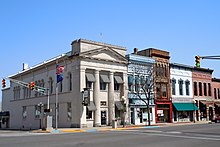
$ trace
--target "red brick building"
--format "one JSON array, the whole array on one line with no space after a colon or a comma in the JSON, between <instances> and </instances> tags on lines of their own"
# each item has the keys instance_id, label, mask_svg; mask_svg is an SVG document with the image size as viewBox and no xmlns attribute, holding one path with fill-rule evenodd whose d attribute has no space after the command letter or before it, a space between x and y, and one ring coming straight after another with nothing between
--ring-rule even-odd
<instances>
[{"instance_id":1,"label":"red brick building","mask_svg":"<svg viewBox=\"0 0 220 147\"><path fill-rule=\"evenodd\" d=\"M140 51L138 51L137 54L140 55L154 58L156 61L154 69L155 73L154 81L155 81L155 100L156 108L155 106L156 123L161 122L172 122L172 103L170 93L170 70L169 66L170 60L169 52L164 51L152 48L151 48Z\"/></svg>"},{"instance_id":2,"label":"red brick building","mask_svg":"<svg viewBox=\"0 0 220 147\"><path fill-rule=\"evenodd\" d=\"M207 120L211 120L215 114L214 109L214 104L212 83L212 74L213 70L209 69L194 67L192 73L193 88L193 92L194 100L199 109L200 110L196 111L196 120L198 121Z\"/></svg>"},{"instance_id":3,"label":"red brick building","mask_svg":"<svg viewBox=\"0 0 220 147\"><path fill-rule=\"evenodd\" d=\"M216 117L220 116L220 79L214 78L212 78L212 94L214 102L214 113L215 113L214 117Z\"/></svg>"}]
</instances>

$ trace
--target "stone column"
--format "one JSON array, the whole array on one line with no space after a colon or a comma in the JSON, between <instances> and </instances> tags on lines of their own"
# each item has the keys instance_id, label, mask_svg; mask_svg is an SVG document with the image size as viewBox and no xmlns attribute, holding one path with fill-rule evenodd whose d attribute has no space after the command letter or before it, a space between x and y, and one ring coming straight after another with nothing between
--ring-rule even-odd
<instances>
[{"instance_id":1,"label":"stone column","mask_svg":"<svg viewBox=\"0 0 220 147\"><path fill-rule=\"evenodd\" d=\"M125 102L125 106L126 106L124 114L125 116L125 123L131 124L130 123L130 118L129 120L130 116L130 111L128 107L129 103L128 98L127 92L128 94L128 87L127 82L128 84L128 78L127 73L123 73L123 80L124 82L122 87L123 91L122 92L122 96L124 96Z\"/></svg>"},{"instance_id":2,"label":"stone column","mask_svg":"<svg viewBox=\"0 0 220 147\"><path fill-rule=\"evenodd\" d=\"M77 103L82 104L83 100L83 96L82 92L86 86L85 83L86 83L85 80L85 73L86 69L82 68L80 70L80 90L79 88L80 92L79 95L80 99L78 99L79 102ZM86 106L81 105L83 106L79 109L82 116L80 119L80 127L82 128L87 127L86 112ZM81 106L80 104L79 106ZM73 113L71 114L73 115ZM75 116L71 116L73 117Z\"/></svg>"},{"instance_id":3,"label":"stone column","mask_svg":"<svg viewBox=\"0 0 220 147\"><path fill-rule=\"evenodd\" d=\"M95 80L94 84L93 97L96 108L96 110L94 116L94 121L95 119L94 124L95 122L94 126L101 126L101 116L100 105L100 101L99 94L100 96L99 91L100 91L99 88L100 82L99 75L99 71L97 70L95 70Z\"/></svg>"},{"instance_id":4,"label":"stone column","mask_svg":"<svg viewBox=\"0 0 220 147\"><path fill-rule=\"evenodd\" d=\"M109 125L112 125L112 120L116 119L115 118L115 112L114 97L114 77L113 72L110 72L109 75L110 82L108 86L108 121Z\"/></svg>"}]
</instances>

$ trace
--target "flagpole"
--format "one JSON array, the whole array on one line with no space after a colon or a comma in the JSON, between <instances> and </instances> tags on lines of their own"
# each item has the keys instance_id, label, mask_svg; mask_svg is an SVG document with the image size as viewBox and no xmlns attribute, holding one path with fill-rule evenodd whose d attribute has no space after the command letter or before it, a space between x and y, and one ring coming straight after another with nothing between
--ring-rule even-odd
<instances>
[{"instance_id":1,"label":"flagpole","mask_svg":"<svg viewBox=\"0 0 220 147\"><path fill-rule=\"evenodd\" d=\"M58 125L58 85L56 82L56 94L55 107L56 110L55 114L56 112L55 121L56 119L55 124L55 128L57 131Z\"/></svg>"}]
</instances>

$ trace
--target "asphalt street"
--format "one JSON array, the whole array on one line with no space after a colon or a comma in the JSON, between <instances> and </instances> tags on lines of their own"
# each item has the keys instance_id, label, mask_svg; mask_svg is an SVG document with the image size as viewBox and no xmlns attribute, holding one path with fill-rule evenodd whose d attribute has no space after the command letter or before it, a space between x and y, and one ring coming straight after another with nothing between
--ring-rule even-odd
<instances>
[{"instance_id":1,"label":"asphalt street","mask_svg":"<svg viewBox=\"0 0 220 147\"><path fill-rule=\"evenodd\" d=\"M218 124L204 124L194 125L174 126L155 128L139 128L122 130L106 131L89 132L77 133L38 133L22 132L18 132L8 133L10 135L3 136L0 135L0 147L104 147L124 147L122 146L131 147L193 147L197 146L202 147L215 147L219 146L220 142L220 123ZM2 133L0 130L0 134L7 134L7 133ZM15 133L17 135L11 135Z\"/></svg>"}]
</instances>

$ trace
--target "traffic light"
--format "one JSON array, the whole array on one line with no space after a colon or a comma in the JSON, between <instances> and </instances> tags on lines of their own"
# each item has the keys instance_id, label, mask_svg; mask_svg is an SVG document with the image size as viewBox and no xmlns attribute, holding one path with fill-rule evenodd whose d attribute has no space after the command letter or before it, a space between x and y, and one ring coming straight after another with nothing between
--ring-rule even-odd
<instances>
[{"instance_id":1,"label":"traffic light","mask_svg":"<svg viewBox=\"0 0 220 147\"><path fill-rule=\"evenodd\" d=\"M31 82L29 86L30 89L33 90L34 90L35 84L34 82Z\"/></svg>"},{"instance_id":2,"label":"traffic light","mask_svg":"<svg viewBox=\"0 0 220 147\"><path fill-rule=\"evenodd\" d=\"M195 63L196 67L200 67L200 56L195 56Z\"/></svg>"},{"instance_id":3,"label":"traffic light","mask_svg":"<svg viewBox=\"0 0 220 147\"><path fill-rule=\"evenodd\" d=\"M2 88L5 88L6 86L5 79L2 79Z\"/></svg>"}]
</instances>

